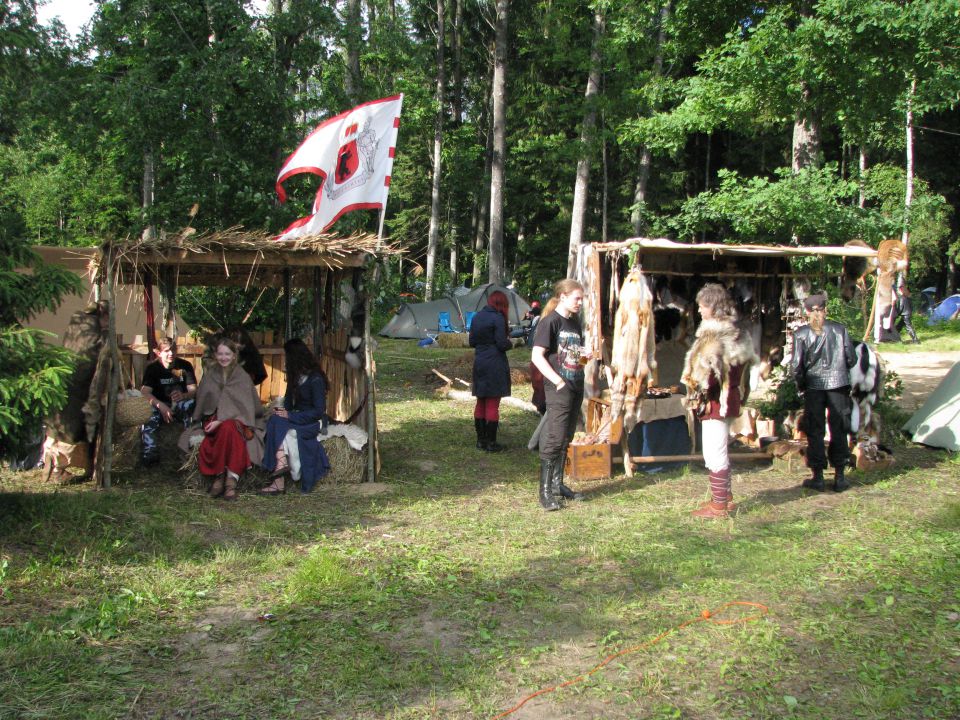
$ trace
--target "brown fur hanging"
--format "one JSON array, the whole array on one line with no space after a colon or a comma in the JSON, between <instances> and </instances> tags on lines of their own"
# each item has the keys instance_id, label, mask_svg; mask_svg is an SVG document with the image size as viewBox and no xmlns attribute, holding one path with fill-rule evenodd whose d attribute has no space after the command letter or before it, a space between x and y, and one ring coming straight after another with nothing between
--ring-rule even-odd
<instances>
[{"instance_id":1,"label":"brown fur hanging","mask_svg":"<svg viewBox=\"0 0 960 720\"><path fill-rule=\"evenodd\" d=\"M645 391L651 379L656 383L655 339L653 323L653 295L647 280L639 269L632 269L625 280L619 294L619 304L616 312L611 365L615 375L611 393L611 415L614 420L622 415L627 433L637 424L638 400Z\"/></svg>"}]
</instances>

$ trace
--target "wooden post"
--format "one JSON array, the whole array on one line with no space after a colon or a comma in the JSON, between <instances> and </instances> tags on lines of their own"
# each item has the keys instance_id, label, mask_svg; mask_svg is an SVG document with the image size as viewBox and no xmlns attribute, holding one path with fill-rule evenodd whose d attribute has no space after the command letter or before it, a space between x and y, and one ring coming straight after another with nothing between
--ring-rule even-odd
<instances>
[{"instance_id":1,"label":"wooden post","mask_svg":"<svg viewBox=\"0 0 960 720\"><path fill-rule=\"evenodd\" d=\"M315 357L319 358L322 354L322 336L321 319L322 287L324 277L321 267L314 267L313 274L312 311L313 337L313 348Z\"/></svg>"},{"instance_id":2,"label":"wooden post","mask_svg":"<svg viewBox=\"0 0 960 720\"><path fill-rule=\"evenodd\" d=\"M118 378L120 367L120 359L117 344L116 321L116 309L112 245L108 244L106 248L105 266L107 290L107 299L109 310L107 341L111 358L104 423L102 446L102 465L101 486L105 489L111 488L111 480L113 445L113 433L118 387Z\"/></svg>"},{"instance_id":3,"label":"wooden post","mask_svg":"<svg viewBox=\"0 0 960 720\"><path fill-rule=\"evenodd\" d=\"M373 268L367 270L364 286L365 297L364 302L365 315L364 320L364 340L366 375L368 451L368 482L375 482L377 477L376 470L376 448L377 440L375 378L375 364L372 347L371 330L372 291L378 275L378 266L374 264Z\"/></svg>"},{"instance_id":4,"label":"wooden post","mask_svg":"<svg viewBox=\"0 0 960 720\"><path fill-rule=\"evenodd\" d=\"M288 268L284 268L283 273L284 309L284 341L291 339L292 335L291 297L291 270Z\"/></svg>"}]
</instances>

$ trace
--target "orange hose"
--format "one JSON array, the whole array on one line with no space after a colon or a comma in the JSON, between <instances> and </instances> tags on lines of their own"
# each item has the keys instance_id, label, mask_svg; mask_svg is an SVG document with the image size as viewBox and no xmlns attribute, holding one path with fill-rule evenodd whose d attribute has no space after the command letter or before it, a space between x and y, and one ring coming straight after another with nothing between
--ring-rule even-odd
<instances>
[{"instance_id":1,"label":"orange hose","mask_svg":"<svg viewBox=\"0 0 960 720\"><path fill-rule=\"evenodd\" d=\"M731 601L725 603L714 610L705 609L698 616L685 621L663 632L652 639L631 647L619 651L608 656L593 668L587 672L557 685L543 688L525 697L513 707L495 716L490 720L497 720L504 718L518 710L529 701L537 697L581 682L600 670L617 658L627 655L652 646L659 642L673 632L694 624L707 621L719 625L731 625L754 621L769 613L769 608L763 604L746 601ZM739 618L725 620L717 619L716 616L732 606L742 606L756 608L760 611L755 614Z\"/></svg>"}]
</instances>

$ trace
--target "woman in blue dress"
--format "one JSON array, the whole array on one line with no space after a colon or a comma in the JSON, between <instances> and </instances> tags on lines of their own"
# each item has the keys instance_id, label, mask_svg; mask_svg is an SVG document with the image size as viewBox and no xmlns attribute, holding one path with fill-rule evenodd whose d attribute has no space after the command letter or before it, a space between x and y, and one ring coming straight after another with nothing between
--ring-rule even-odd
<instances>
[{"instance_id":1,"label":"woman in blue dress","mask_svg":"<svg viewBox=\"0 0 960 720\"><path fill-rule=\"evenodd\" d=\"M275 496L286 492L288 480L299 480L302 493L311 491L317 481L329 472L330 462L317 436L325 432L328 421L326 410L327 381L313 354L301 339L293 338L284 344L287 387L282 409L277 407L267 421L264 453L262 466L271 473L271 484L259 491L263 495Z\"/></svg>"}]
</instances>

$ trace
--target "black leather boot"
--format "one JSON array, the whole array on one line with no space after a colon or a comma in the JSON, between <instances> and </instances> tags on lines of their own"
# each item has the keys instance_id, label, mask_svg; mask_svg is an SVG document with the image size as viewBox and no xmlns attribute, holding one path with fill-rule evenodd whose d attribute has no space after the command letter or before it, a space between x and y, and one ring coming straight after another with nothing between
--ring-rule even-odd
<instances>
[{"instance_id":1,"label":"black leather boot","mask_svg":"<svg viewBox=\"0 0 960 720\"><path fill-rule=\"evenodd\" d=\"M842 466L835 468L835 476L833 490L838 493L847 490L850 486L845 477L845 470Z\"/></svg>"},{"instance_id":2,"label":"black leather boot","mask_svg":"<svg viewBox=\"0 0 960 720\"><path fill-rule=\"evenodd\" d=\"M565 445L554 468L552 483L552 491L555 497L561 497L567 500L579 501L583 500L583 494L574 491L564 484L563 480L564 474L567 449Z\"/></svg>"},{"instance_id":3,"label":"black leather boot","mask_svg":"<svg viewBox=\"0 0 960 720\"><path fill-rule=\"evenodd\" d=\"M540 467L539 486L539 501L543 509L547 511L555 511L560 509L560 506L552 492L552 482L555 464L562 460L559 458L555 457L548 459L541 459Z\"/></svg>"},{"instance_id":4,"label":"black leather boot","mask_svg":"<svg viewBox=\"0 0 960 720\"><path fill-rule=\"evenodd\" d=\"M802 486L822 493L825 489L825 485L823 473L823 469L812 469L812 476L809 478L803 481Z\"/></svg>"},{"instance_id":5,"label":"black leather boot","mask_svg":"<svg viewBox=\"0 0 960 720\"><path fill-rule=\"evenodd\" d=\"M486 421L486 431L487 445L484 449L490 452L500 452L506 450L505 446L501 445L496 442L499 423L498 421Z\"/></svg>"},{"instance_id":6,"label":"black leather boot","mask_svg":"<svg viewBox=\"0 0 960 720\"><path fill-rule=\"evenodd\" d=\"M477 437L477 441L476 445L477 449L483 450L487 450L486 421L483 419L474 417Z\"/></svg>"}]
</instances>

